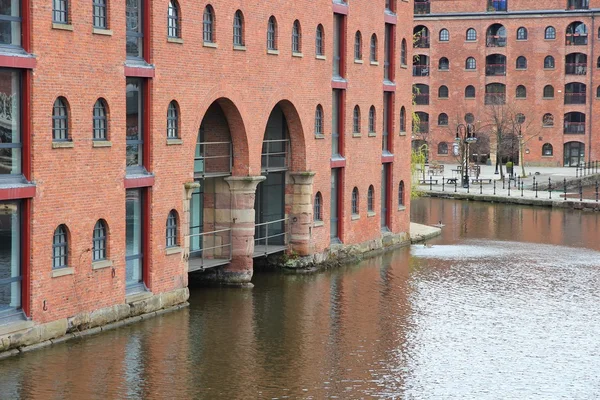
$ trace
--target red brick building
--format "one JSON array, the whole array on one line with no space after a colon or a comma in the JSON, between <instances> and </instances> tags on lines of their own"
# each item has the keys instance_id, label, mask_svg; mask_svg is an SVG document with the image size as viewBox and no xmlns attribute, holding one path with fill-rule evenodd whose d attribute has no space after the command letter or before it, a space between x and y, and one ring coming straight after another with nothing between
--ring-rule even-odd
<instances>
[{"instance_id":1,"label":"red brick building","mask_svg":"<svg viewBox=\"0 0 600 400\"><path fill-rule=\"evenodd\" d=\"M529 165L568 166L600 159L600 143L598 139L600 96L600 27L595 19L600 4L586 0L570 0L534 2L522 0L490 0L486 1L415 1L414 54L420 56L414 61L413 72L416 95L415 110L421 117L420 131L413 138L415 146L424 140L428 142L430 159L442 162L454 162L453 145L458 124L465 124L471 117L476 130L490 134L491 114L489 103L499 100L508 107L524 114L520 140L517 127L505 145L505 160L519 161L518 146L522 140L524 162ZM495 162L495 144L493 139L489 151Z\"/></svg>"},{"instance_id":2,"label":"red brick building","mask_svg":"<svg viewBox=\"0 0 600 400\"><path fill-rule=\"evenodd\" d=\"M405 239L409 224L410 162L406 122L411 113L411 72L409 68L412 4L386 0L350 3L339 1L314 3L221 1L208 2L128 0L68 1L13 0L0 7L0 100L0 296L0 334L53 321L66 321L65 329L93 326L94 310L113 310L109 321L141 313L138 308L122 311L118 306L144 300L146 312L178 302L168 294L186 288L189 269L219 282L241 284L251 281L253 258L285 250L322 259L333 249L368 243L371 249L389 242L389 237ZM49 334L42 332L36 339L43 342Z\"/></svg>"}]
</instances>

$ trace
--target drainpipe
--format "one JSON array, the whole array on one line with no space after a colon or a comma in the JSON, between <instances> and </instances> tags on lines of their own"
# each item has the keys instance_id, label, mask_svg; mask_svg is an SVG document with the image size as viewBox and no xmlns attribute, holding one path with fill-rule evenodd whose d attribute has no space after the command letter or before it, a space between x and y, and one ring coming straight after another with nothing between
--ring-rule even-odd
<instances>
[{"instance_id":1,"label":"drainpipe","mask_svg":"<svg viewBox=\"0 0 600 400\"><path fill-rule=\"evenodd\" d=\"M594 89L592 85L593 81L593 76L595 69L593 68L594 64L594 48L596 35L595 26L595 17L593 12L591 16L592 20L592 25L591 56L590 65L591 65L589 77L589 83L590 89L588 90L589 96L589 118L588 127L589 131L588 138L588 162L592 160L592 125L593 115L592 110L594 98Z\"/></svg>"}]
</instances>

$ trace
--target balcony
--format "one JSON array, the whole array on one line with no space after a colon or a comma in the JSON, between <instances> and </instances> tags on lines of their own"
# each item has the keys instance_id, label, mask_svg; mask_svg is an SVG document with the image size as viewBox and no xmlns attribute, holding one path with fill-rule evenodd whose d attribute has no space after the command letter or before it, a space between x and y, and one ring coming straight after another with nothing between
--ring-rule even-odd
<instances>
[{"instance_id":1,"label":"balcony","mask_svg":"<svg viewBox=\"0 0 600 400\"><path fill-rule=\"evenodd\" d=\"M506 74L506 64L487 64L486 67L486 76L505 76Z\"/></svg>"},{"instance_id":2,"label":"balcony","mask_svg":"<svg viewBox=\"0 0 600 400\"><path fill-rule=\"evenodd\" d=\"M587 63L566 63L565 66L565 74L568 75L586 75L587 71Z\"/></svg>"},{"instance_id":3,"label":"balcony","mask_svg":"<svg viewBox=\"0 0 600 400\"><path fill-rule=\"evenodd\" d=\"M564 134L585 134L585 122L573 122L565 121L564 124Z\"/></svg>"},{"instance_id":4,"label":"balcony","mask_svg":"<svg viewBox=\"0 0 600 400\"><path fill-rule=\"evenodd\" d=\"M414 40L413 47L416 48L428 48L430 47L429 36L416 36Z\"/></svg>"},{"instance_id":5,"label":"balcony","mask_svg":"<svg viewBox=\"0 0 600 400\"><path fill-rule=\"evenodd\" d=\"M413 76L429 76L429 65L413 65Z\"/></svg>"},{"instance_id":6,"label":"balcony","mask_svg":"<svg viewBox=\"0 0 600 400\"><path fill-rule=\"evenodd\" d=\"M194 174L195 178L200 178L210 176L226 176L231 174L233 162L232 151L232 142L198 142L196 145L196 151L194 161Z\"/></svg>"},{"instance_id":7,"label":"balcony","mask_svg":"<svg viewBox=\"0 0 600 400\"><path fill-rule=\"evenodd\" d=\"M262 171L266 172L283 171L287 170L289 163L289 155L290 143L289 139L276 139L272 140L263 140L263 144L261 158Z\"/></svg>"},{"instance_id":8,"label":"balcony","mask_svg":"<svg viewBox=\"0 0 600 400\"><path fill-rule=\"evenodd\" d=\"M429 105L429 93L417 93L419 94L414 94L414 104L417 105Z\"/></svg>"},{"instance_id":9,"label":"balcony","mask_svg":"<svg viewBox=\"0 0 600 400\"><path fill-rule=\"evenodd\" d=\"M488 35L486 38L486 47L505 47L506 45L506 38L505 36L495 35Z\"/></svg>"},{"instance_id":10,"label":"balcony","mask_svg":"<svg viewBox=\"0 0 600 400\"><path fill-rule=\"evenodd\" d=\"M485 103L486 105L490 105L505 104L506 99L504 98L506 97L505 93L486 93L485 96Z\"/></svg>"},{"instance_id":11,"label":"balcony","mask_svg":"<svg viewBox=\"0 0 600 400\"><path fill-rule=\"evenodd\" d=\"M584 92L572 93L568 93L568 92L564 94L564 104L586 104L586 93Z\"/></svg>"},{"instance_id":12,"label":"balcony","mask_svg":"<svg viewBox=\"0 0 600 400\"><path fill-rule=\"evenodd\" d=\"M424 14L429 14L430 12L430 1L423 1L415 0L414 5L414 13L415 15Z\"/></svg>"},{"instance_id":13,"label":"balcony","mask_svg":"<svg viewBox=\"0 0 600 400\"><path fill-rule=\"evenodd\" d=\"M578 33L570 34L567 33L565 36L566 41L566 45L587 45L588 41L588 37L587 34L583 35Z\"/></svg>"}]
</instances>

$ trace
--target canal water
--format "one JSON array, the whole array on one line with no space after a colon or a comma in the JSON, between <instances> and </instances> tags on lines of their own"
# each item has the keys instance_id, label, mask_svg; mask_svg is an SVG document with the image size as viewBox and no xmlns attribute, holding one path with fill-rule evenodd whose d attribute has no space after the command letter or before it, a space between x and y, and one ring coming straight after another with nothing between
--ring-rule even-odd
<instances>
[{"instance_id":1,"label":"canal water","mask_svg":"<svg viewBox=\"0 0 600 400\"><path fill-rule=\"evenodd\" d=\"M446 399L591 399L600 398L600 214L437 199L419 199L413 206L413 221L430 224L443 222L443 236L428 242L432 246L414 245L353 265L309 276L257 274L253 290L193 288L189 308L85 339L73 341L0 361L0 399L175 399L321 399L325 398Z\"/></svg>"}]
</instances>

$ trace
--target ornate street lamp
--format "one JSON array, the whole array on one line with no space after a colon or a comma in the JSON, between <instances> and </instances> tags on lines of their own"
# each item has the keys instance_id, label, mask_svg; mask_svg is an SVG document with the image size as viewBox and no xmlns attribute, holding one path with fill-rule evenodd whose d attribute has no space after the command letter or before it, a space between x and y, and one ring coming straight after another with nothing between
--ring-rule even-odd
<instances>
[{"instance_id":1,"label":"ornate street lamp","mask_svg":"<svg viewBox=\"0 0 600 400\"><path fill-rule=\"evenodd\" d=\"M463 144L461 147L462 151L461 158L461 162L463 170L462 183L463 188L468 188L469 186L468 164L469 154L469 144L474 143L477 141L475 134L474 126L470 123L465 125L461 123L457 125L456 136L455 141L459 144Z\"/></svg>"}]
</instances>

